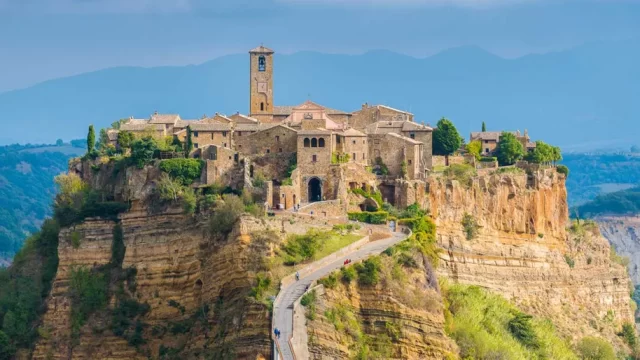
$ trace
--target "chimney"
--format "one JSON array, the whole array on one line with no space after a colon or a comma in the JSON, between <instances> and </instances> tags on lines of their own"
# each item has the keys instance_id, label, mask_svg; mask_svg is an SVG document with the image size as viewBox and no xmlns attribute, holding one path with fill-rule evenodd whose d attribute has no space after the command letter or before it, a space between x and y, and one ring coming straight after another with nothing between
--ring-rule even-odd
<instances>
[{"instance_id":1,"label":"chimney","mask_svg":"<svg viewBox=\"0 0 640 360\"><path fill-rule=\"evenodd\" d=\"M158 115L158 111L156 111L158 110L154 111L154 115Z\"/></svg>"}]
</instances>

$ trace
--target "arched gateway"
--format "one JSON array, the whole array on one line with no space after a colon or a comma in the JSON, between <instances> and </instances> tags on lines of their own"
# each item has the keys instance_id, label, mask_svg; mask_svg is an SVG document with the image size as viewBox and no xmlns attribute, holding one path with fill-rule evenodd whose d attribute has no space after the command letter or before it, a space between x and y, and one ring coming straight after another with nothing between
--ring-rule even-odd
<instances>
[{"instance_id":1,"label":"arched gateway","mask_svg":"<svg viewBox=\"0 0 640 360\"><path fill-rule=\"evenodd\" d=\"M310 202L314 202L322 200L322 196L321 181L316 177L309 179L308 186L308 201Z\"/></svg>"}]
</instances>

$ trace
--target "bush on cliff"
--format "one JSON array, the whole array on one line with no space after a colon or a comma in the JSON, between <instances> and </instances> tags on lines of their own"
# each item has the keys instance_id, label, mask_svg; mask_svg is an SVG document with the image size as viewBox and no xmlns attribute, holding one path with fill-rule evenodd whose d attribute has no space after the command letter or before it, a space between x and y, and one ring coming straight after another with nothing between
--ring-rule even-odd
<instances>
[{"instance_id":1,"label":"bush on cliff","mask_svg":"<svg viewBox=\"0 0 640 360\"><path fill-rule=\"evenodd\" d=\"M582 359L593 360L613 360L617 359L613 348L606 340L594 337L586 337L581 339L576 348Z\"/></svg>"},{"instance_id":2,"label":"bush on cliff","mask_svg":"<svg viewBox=\"0 0 640 360\"><path fill-rule=\"evenodd\" d=\"M203 164L202 160L189 158L177 158L173 159L162 160L159 165L160 169L161 170L173 178L177 180L183 185L187 186L191 184L196 180L199 179L202 171Z\"/></svg>"},{"instance_id":3,"label":"bush on cliff","mask_svg":"<svg viewBox=\"0 0 640 360\"><path fill-rule=\"evenodd\" d=\"M379 211L377 212L352 212L348 213L349 220L362 222L372 224L385 224L389 215L386 211Z\"/></svg>"},{"instance_id":4,"label":"bush on cliff","mask_svg":"<svg viewBox=\"0 0 640 360\"><path fill-rule=\"evenodd\" d=\"M464 186L470 186L473 177L477 175L476 169L472 166L467 164L453 164L446 168L443 174L447 177L458 181Z\"/></svg>"},{"instance_id":5,"label":"bush on cliff","mask_svg":"<svg viewBox=\"0 0 640 360\"><path fill-rule=\"evenodd\" d=\"M215 236L225 236L229 234L233 228L234 225L240 216L245 210L245 204L238 196L231 194L226 194L222 196L222 201L217 203L209 224L210 233Z\"/></svg>"},{"instance_id":6,"label":"bush on cliff","mask_svg":"<svg viewBox=\"0 0 640 360\"><path fill-rule=\"evenodd\" d=\"M131 154L130 159L131 163L135 165L140 169L151 162L155 153L158 149L157 143L152 137L148 136L141 139L135 139L131 145Z\"/></svg>"},{"instance_id":7,"label":"bush on cliff","mask_svg":"<svg viewBox=\"0 0 640 360\"><path fill-rule=\"evenodd\" d=\"M524 156L524 148L522 144L516 137L514 134L507 132L503 132L500 136L499 142L496 151L497 156L498 160L500 166L506 166L515 164L519 160Z\"/></svg>"}]
</instances>

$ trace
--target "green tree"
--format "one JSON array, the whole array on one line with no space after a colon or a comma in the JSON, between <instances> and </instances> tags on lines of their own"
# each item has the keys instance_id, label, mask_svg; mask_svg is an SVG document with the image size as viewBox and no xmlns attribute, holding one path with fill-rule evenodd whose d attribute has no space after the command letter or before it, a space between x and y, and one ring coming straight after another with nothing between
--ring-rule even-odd
<instances>
[{"instance_id":1,"label":"green tree","mask_svg":"<svg viewBox=\"0 0 640 360\"><path fill-rule=\"evenodd\" d=\"M408 170L407 162L403 160L401 163L401 175L404 179L407 176Z\"/></svg>"},{"instance_id":2,"label":"green tree","mask_svg":"<svg viewBox=\"0 0 640 360\"><path fill-rule=\"evenodd\" d=\"M437 122L437 127L433 133L433 154L438 155L445 156L445 162L448 166L448 156L452 154L459 149L462 143L462 139L453 123L449 119L443 118Z\"/></svg>"},{"instance_id":3,"label":"green tree","mask_svg":"<svg viewBox=\"0 0 640 360\"><path fill-rule=\"evenodd\" d=\"M89 154L93 152L95 148L95 131L93 125L90 125L89 128L87 138L87 153L89 153Z\"/></svg>"},{"instance_id":4,"label":"green tree","mask_svg":"<svg viewBox=\"0 0 640 360\"><path fill-rule=\"evenodd\" d=\"M524 153L524 149L522 143L511 133L505 132L501 134L497 148L497 155L498 161L501 166L512 165L523 157Z\"/></svg>"},{"instance_id":5,"label":"green tree","mask_svg":"<svg viewBox=\"0 0 640 360\"><path fill-rule=\"evenodd\" d=\"M107 131L106 129L101 129L99 133L98 144L98 148L101 153L105 153L109 147L110 143Z\"/></svg>"},{"instance_id":6,"label":"green tree","mask_svg":"<svg viewBox=\"0 0 640 360\"><path fill-rule=\"evenodd\" d=\"M193 149L192 132L190 126L188 126L187 129L185 144L185 154L188 158Z\"/></svg>"},{"instance_id":7,"label":"green tree","mask_svg":"<svg viewBox=\"0 0 640 360\"><path fill-rule=\"evenodd\" d=\"M146 137L138 140L135 140L132 144L131 149L131 159L134 164L141 170L146 164L150 163L153 158L154 154L157 149L156 141L151 137Z\"/></svg>"},{"instance_id":8,"label":"green tree","mask_svg":"<svg viewBox=\"0 0 640 360\"><path fill-rule=\"evenodd\" d=\"M131 148L132 143L135 139L135 137L133 133L128 131L122 131L118 133L117 143L122 152L122 150Z\"/></svg>"},{"instance_id":9,"label":"green tree","mask_svg":"<svg viewBox=\"0 0 640 360\"><path fill-rule=\"evenodd\" d=\"M13 355L15 351L15 349L10 342L9 338L4 332L0 330L0 360L9 360L13 358Z\"/></svg>"},{"instance_id":10,"label":"green tree","mask_svg":"<svg viewBox=\"0 0 640 360\"><path fill-rule=\"evenodd\" d=\"M482 149L482 144L480 140L473 140L466 145L466 149L469 154L474 155L474 157L478 160L479 160L481 156L480 156Z\"/></svg>"},{"instance_id":11,"label":"green tree","mask_svg":"<svg viewBox=\"0 0 640 360\"><path fill-rule=\"evenodd\" d=\"M577 350L580 355L582 359L589 360L615 360L616 356L614 351L612 347L608 342L603 339L594 337L584 337L577 345Z\"/></svg>"},{"instance_id":12,"label":"green tree","mask_svg":"<svg viewBox=\"0 0 640 360\"><path fill-rule=\"evenodd\" d=\"M111 128L114 129L119 130L122 124L128 122L129 120L130 119L122 118L124 119L119 119L119 120L114 122L111 124Z\"/></svg>"},{"instance_id":13,"label":"green tree","mask_svg":"<svg viewBox=\"0 0 640 360\"><path fill-rule=\"evenodd\" d=\"M484 121L482 123L482 132L486 132L486 125Z\"/></svg>"}]
</instances>

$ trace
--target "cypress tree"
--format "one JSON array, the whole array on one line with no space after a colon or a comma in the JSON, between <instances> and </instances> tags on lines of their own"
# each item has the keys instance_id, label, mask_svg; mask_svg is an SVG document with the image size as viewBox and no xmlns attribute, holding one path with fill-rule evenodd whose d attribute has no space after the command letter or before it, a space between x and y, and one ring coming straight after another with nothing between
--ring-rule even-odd
<instances>
[{"instance_id":1,"label":"cypress tree","mask_svg":"<svg viewBox=\"0 0 640 360\"><path fill-rule=\"evenodd\" d=\"M482 123L482 132L486 132L486 126L484 120Z\"/></svg>"},{"instance_id":2,"label":"cypress tree","mask_svg":"<svg viewBox=\"0 0 640 360\"><path fill-rule=\"evenodd\" d=\"M89 153L89 154L93 152L95 148L95 133L93 125L90 125L89 128L87 138L87 153Z\"/></svg>"}]
</instances>

